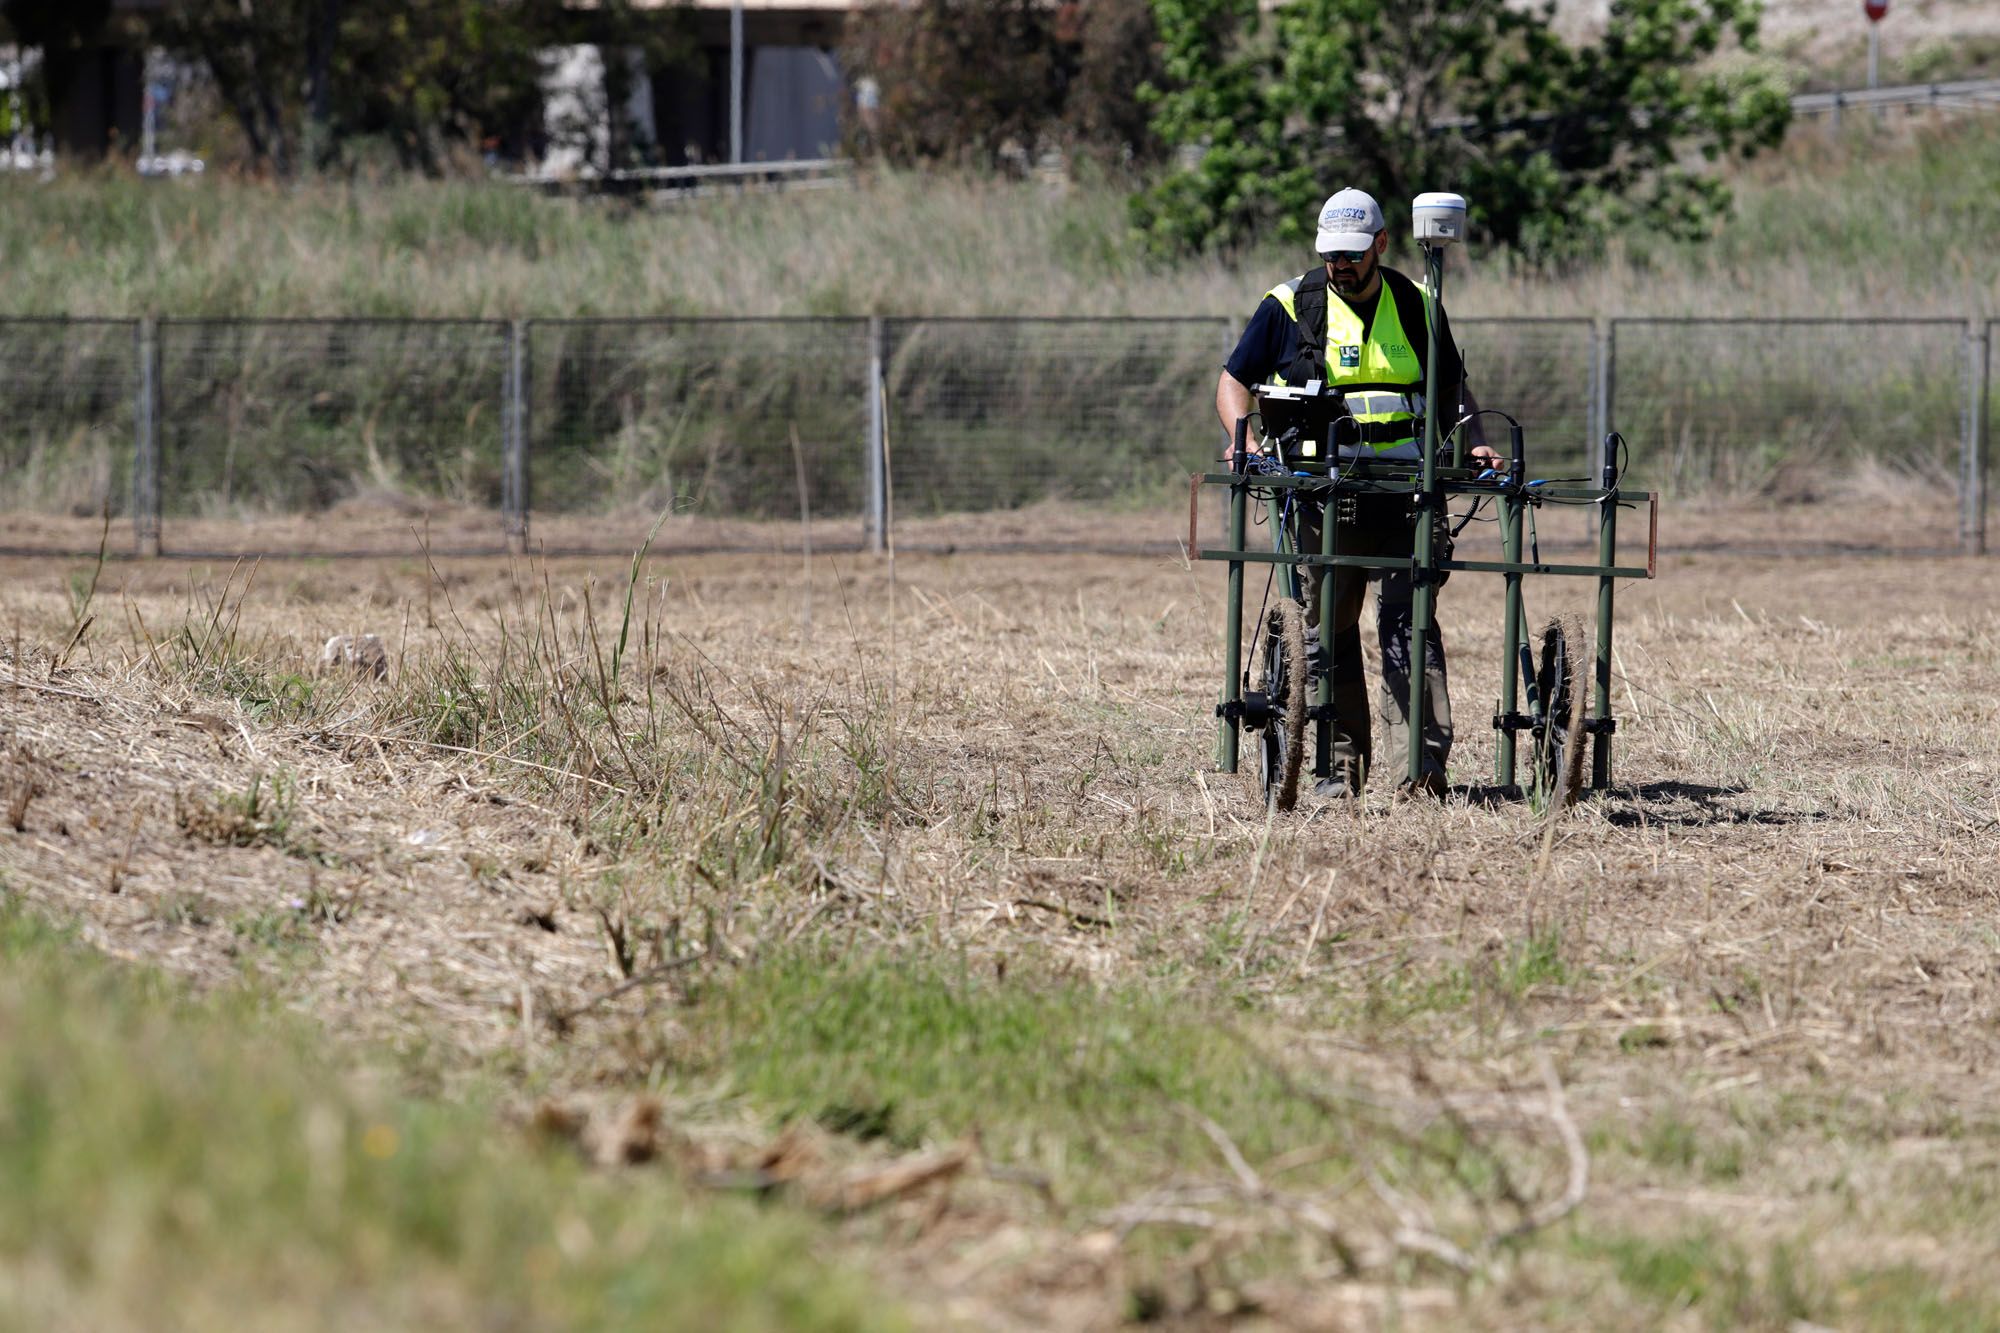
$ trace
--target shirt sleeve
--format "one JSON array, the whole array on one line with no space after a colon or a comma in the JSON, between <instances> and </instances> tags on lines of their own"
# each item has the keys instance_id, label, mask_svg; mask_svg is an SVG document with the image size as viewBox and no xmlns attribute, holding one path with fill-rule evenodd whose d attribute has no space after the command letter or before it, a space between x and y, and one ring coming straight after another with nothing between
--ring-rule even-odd
<instances>
[{"instance_id":1,"label":"shirt sleeve","mask_svg":"<svg viewBox=\"0 0 2000 1333\"><path fill-rule=\"evenodd\" d=\"M1461 351L1454 337L1448 316L1440 303L1437 308L1439 367L1439 383L1451 388L1454 393L1459 392L1467 378Z\"/></svg>"},{"instance_id":2,"label":"shirt sleeve","mask_svg":"<svg viewBox=\"0 0 2000 1333\"><path fill-rule=\"evenodd\" d=\"M1267 295L1260 303L1225 364L1227 372L1246 387L1267 381L1289 364L1296 354L1297 326L1275 297Z\"/></svg>"},{"instance_id":3,"label":"shirt sleeve","mask_svg":"<svg viewBox=\"0 0 2000 1333\"><path fill-rule=\"evenodd\" d=\"M1449 401L1453 404L1455 412L1463 412L1468 405L1469 381L1460 350L1443 307L1438 305L1439 363L1441 383L1451 386ZM1489 443L1484 420L1476 417L1466 428L1466 443L1473 446L1481 446Z\"/></svg>"}]
</instances>

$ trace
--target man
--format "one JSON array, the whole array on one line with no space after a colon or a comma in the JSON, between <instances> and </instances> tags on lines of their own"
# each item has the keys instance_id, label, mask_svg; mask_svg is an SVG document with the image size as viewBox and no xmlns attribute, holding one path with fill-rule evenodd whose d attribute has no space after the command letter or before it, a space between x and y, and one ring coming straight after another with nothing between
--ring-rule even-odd
<instances>
[{"instance_id":1,"label":"man","mask_svg":"<svg viewBox=\"0 0 2000 1333\"><path fill-rule=\"evenodd\" d=\"M1315 246L1325 266L1275 287L1262 299L1219 378L1215 405L1227 436L1233 440L1236 422L1253 411L1252 385L1274 382L1300 384L1312 379L1347 389L1362 443L1384 458L1421 458L1427 331L1423 292L1416 282L1380 263L1389 241L1376 199L1351 187L1328 197L1318 214ZM1308 624L1317 629L1321 582L1333 578L1331 772L1319 775L1316 790L1324 796L1358 795L1373 757L1371 728L1358 627L1369 571L1350 567L1320 568L1305 579ZM1406 771L1413 582L1408 572L1384 572L1378 599L1378 631L1383 663L1380 699L1388 730L1386 756L1392 771ZM1414 548L1413 511L1406 496L1363 496L1336 533L1336 549L1346 554L1409 556ZM1423 775L1415 790L1442 797L1452 733L1442 635L1434 622L1424 659L1427 699ZM1463 364L1441 304L1436 307L1441 433L1476 405L1465 388ZM1320 550L1320 506L1306 505L1300 517L1300 550ZM1472 459L1486 466L1506 466L1484 442L1475 422L1468 427Z\"/></svg>"}]
</instances>

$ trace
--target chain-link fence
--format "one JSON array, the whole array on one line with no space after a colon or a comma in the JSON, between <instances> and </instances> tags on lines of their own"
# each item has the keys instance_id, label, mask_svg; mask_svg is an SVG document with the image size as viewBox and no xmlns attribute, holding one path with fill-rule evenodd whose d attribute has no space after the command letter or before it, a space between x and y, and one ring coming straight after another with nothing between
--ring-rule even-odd
<instances>
[{"instance_id":1,"label":"chain-link fence","mask_svg":"<svg viewBox=\"0 0 2000 1333\"><path fill-rule=\"evenodd\" d=\"M1592 436L1597 427L1593 398L1598 349L1593 322L1579 319L1468 319L1452 323L1465 360L1468 384L1479 406L1506 412L1523 426L1528 470L1536 477L1581 476L1591 454ZM1506 453L1506 423L1490 416L1483 419L1489 444Z\"/></svg>"},{"instance_id":2,"label":"chain-link fence","mask_svg":"<svg viewBox=\"0 0 2000 1333\"><path fill-rule=\"evenodd\" d=\"M1215 378L1234 334L1221 320L1201 319L945 319L888 321L885 330L885 367L894 513L907 518L1020 507L1044 501L1125 504L1159 503L1185 491L1186 474L1220 452L1214 405Z\"/></svg>"},{"instance_id":3,"label":"chain-link fence","mask_svg":"<svg viewBox=\"0 0 2000 1333\"><path fill-rule=\"evenodd\" d=\"M1680 495L1714 492L1759 495L1780 503L1818 500L1865 491L1876 500L1861 527L1824 535L1833 544L1950 547L1961 460L1968 450L1971 367L1962 320L1712 320L1619 319L1611 327L1611 422L1628 444L1633 484Z\"/></svg>"},{"instance_id":4,"label":"chain-link fence","mask_svg":"<svg viewBox=\"0 0 2000 1333\"><path fill-rule=\"evenodd\" d=\"M620 544L637 545L664 511L655 546L758 547L791 540L802 515L811 515L819 542L857 544L871 495L867 452L870 361L869 320L831 319L536 320L527 330L526 456L531 466L528 500L540 538L555 550L599 546L613 533Z\"/></svg>"},{"instance_id":5,"label":"chain-link fence","mask_svg":"<svg viewBox=\"0 0 2000 1333\"><path fill-rule=\"evenodd\" d=\"M895 531L922 544L1170 547L1163 506L1180 503L1185 476L1222 453L1212 390L1239 326L1220 319L685 319L532 321L0 320L0 501L10 550L94 550L106 512L128 516L140 551L313 553L432 550L629 550L655 528L662 548L761 550L794 545L808 530L817 546L877 545ZM1781 502L1861 498L1883 514L1882 545L1980 548L1984 535L1986 402L1995 326L1931 320L1463 320L1457 326L1477 400L1523 422L1532 476L1592 476L1598 440L1615 427L1628 444L1629 483L1681 497L1720 492ZM1504 424L1488 419L1488 438L1504 448Z\"/></svg>"},{"instance_id":6,"label":"chain-link fence","mask_svg":"<svg viewBox=\"0 0 2000 1333\"><path fill-rule=\"evenodd\" d=\"M509 369L508 325L493 322L339 320L161 320L157 328L159 464L158 509L164 540L172 549L331 550L409 549L409 533L436 521L447 548L463 544L453 525L485 528L503 495L502 423Z\"/></svg>"},{"instance_id":7,"label":"chain-link fence","mask_svg":"<svg viewBox=\"0 0 2000 1333\"><path fill-rule=\"evenodd\" d=\"M1452 323L1465 360L1468 388L1481 409L1504 412L1522 425L1526 468L1531 478L1546 480L1584 477L1594 456L1593 441L1601 430L1600 370L1605 348L1590 320L1548 318L1544 319L1468 319ZM1591 533L1592 513L1580 509L1566 518L1544 514L1539 531L1555 537L1585 537ZM1509 447L1507 422L1488 414L1480 419L1487 442L1505 455Z\"/></svg>"},{"instance_id":8,"label":"chain-link fence","mask_svg":"<svg viewBox=\"0 0 2000 1333\"><path fill-rule=\"evenodd\" d=\"M137 321L109 320L24 319L0 321L0 506L8 531L0 546L21 549L89 549L102 537L105 516L127 516L131 505L138 391Z\"/></svg>"},{"instance_id":9,"label":"chain-link fence","mask_svg":"<svg viewBox=\"0 0 2000 1333\"><path fill-rule=\"evenodd\" d=\"M1620 319L1613 323L1614 422L1632 450L1634 475L1644 483L1684 494L1718 487L1734 492L1783 493L1787 468L1825 475L1869 461L1933 483L1948 484L1958 468L1968 384L1961 321L1756 320L1737 321Z\"/></svg>"}]
</instances>

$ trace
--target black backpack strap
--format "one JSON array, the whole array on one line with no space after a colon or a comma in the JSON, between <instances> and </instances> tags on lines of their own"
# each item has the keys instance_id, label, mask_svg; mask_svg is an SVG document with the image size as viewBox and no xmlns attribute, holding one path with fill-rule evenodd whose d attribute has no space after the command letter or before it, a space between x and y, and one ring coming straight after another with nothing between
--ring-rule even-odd
<instances>
[{"instance_id":1,"label":"black backpack strap","mask_svg":"<svg viewBox=\"0 0 2000 1333\"><path fill-rule=\"evenodd\" d=\"M1299 338L1298 352L1284 372L1284 377L1289 384L1302 385L1310 380L1324 381L1327 301L1327 274L1324 266L1316 266L1301 276L1294 292L1294 312Z\"/></svg>"}]
</instances>

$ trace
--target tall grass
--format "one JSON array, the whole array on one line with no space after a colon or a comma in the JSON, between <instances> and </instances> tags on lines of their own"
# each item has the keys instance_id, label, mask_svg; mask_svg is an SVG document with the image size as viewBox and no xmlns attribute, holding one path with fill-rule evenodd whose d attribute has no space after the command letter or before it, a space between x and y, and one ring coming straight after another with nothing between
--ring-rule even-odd
<instances>
[{"instance_id":1,"label":"tall grass","mask_svg":"<svg viewBox=\"0 0 2000 1333\"><path fill-rule=\"evenodd\" d=\"M1304 257L1276 246L1162 267L1146 263L1126 232L1125 182L1092 175L1057 191L1038 183L870 170L850 189L779 195L719 196L656 208L545 198L493 183L311 184L285 189L218 178L168 184L111 175L71 176L41 187L15 181L0 219L0 268L9 275L1 314L526 317L686 314L1238 314ZM1521 270L1473 245L1457 263L1453 304L1463 314L1988 314L1979 294L1994 290L2000 263L1979 238L1979 209L2000 184L2000 126L1990 120L1954 121L1896 115L1879 121L1850 115L1842 132L1802 124L1779 154L1732 170L1739 207L1708 245L1685 245L1638 233L1617 237L1602 256L1560 275Z\"/></svg>"}]
</instances>

